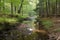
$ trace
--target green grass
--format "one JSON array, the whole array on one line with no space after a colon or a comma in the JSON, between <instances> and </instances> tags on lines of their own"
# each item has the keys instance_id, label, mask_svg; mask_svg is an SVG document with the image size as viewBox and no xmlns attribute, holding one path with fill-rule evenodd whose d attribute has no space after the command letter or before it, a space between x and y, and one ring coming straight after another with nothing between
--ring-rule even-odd
<instances>
[{"instance_id":1,"label":"green grass","mask_svg":"<svg viewBox=\"0 0 60 40\"><path fill-rule=\"evenodd\" d=\"M42 22L44 26L45 29L48 29L52 27L53 26L53 22L50 20L42 20Z\"/></svg>"},{"instance_id":2,"label":"green grass","mask_svg":"<svg viewBox=\"0 0 60 40\"><path fill-rule=\"evenodd\" d=\"M12 18L0 17L0 23L4 22L13 23L17 22L17 19L16 18Z\"/></svg>"},{"instance_id":3,"label":"green grass","mask_svg":"<svg viewBox=\"0 0 60 40\"><path fill-rule=\"evenodd\" d=\"M19 14L12 14L13 17L11 17L11 14L1 14L2 16L0 18L0 23L4 22L15 23L20 20L22 20L22 19L27 17L28 16L23 16ZM17 16L17 17L16 18L16 16Z\"/></svg>"}]
</instances>

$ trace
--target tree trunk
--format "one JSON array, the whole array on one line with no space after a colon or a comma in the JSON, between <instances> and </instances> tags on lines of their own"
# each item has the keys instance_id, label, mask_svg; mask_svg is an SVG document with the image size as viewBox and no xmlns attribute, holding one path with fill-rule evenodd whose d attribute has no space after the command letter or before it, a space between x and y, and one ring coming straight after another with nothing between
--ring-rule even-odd
<instances>
[{"instance_id":1,"label":"tree trunk","mask_svg":"<svg viewBox=\"0 0 60 40\"><path fill-rule=\"evenodd\" d=\"M50 13L49 15L50 9L50 0L47 0L46 3L46 11L47 15L45 16L49 17Z\"/></svg>"},{"instance_id":2,"label":"tree trunk","mask_svg":"<svg viewBox=\"0 0 60 40\"><path fill-rule=\"evenodd\" d=\"M39 0L39 16L42 17L43 17L44 13L43 12L43 1L45 0Z\"/></svg>"},{"instance_id":3,"label":"tree trunk","mask_svg":"<svg viewBox=\"0 0 60 40\"><path fill-rule=\"evenodd\" d=\"M1 5L0 6L0 14L1 12ZM2 0L0 0L0 5L1 3L1 1Z\"/></svg>"},{"instance_id":4,"label":"tree trunk","mask_svg":"<svg viewBox=\"0 0 60 40\"><path fill-rule=\"evenodd\" d=\"M16 6L14 6L14 10L16 14L17 9L16 11Z\"/></svg>"},{"instance_id":5,"label":"tree trunk","mask_svg":"<svg viewBox=\"0 0 60 40\"><path fill-rule=\"evenodd\" d=\"M57 0L56 1L56 5L55 8L56 6L55 11L56 9L55 14L56 18L57 16Z\"/></svg>"},{"instance_id":6,"label":"tree trunk","mask_svg":"<svg viewBox=\"0 0 60 40\"><path fill-rule=\"evenodd\" d=\"M48 0L48 11L49 17L51 15L50 10L50 0Z\"/></svg>"},{"instance_id":7,"label":"tree trunk","mask_svg":"<svg viewBox=\"0 0 60 40\"><path fill-rule=\"evenodd\" d=\"M18 10L18 13L21 13L22 8L24 0L21 0L21 4Z\"/></svg>"},{"instance_id":8,"label":"tree trunk","mask_svg":"<svg viewBox=\"0 0 60 40\"><path fill-rule=\"evenodd\" d=\"M11 2L11 14L13 14L13 2Z\"/></svg>"},{"instance_id":9,"label":"tree trunk","mask_svg":"<svg viewBox=\"0 0 60 40\"><path fill-rule=\"evenodd\" d=\"M60 0L59 1L59 16L60 14Z\"/></svg>"},{"instance_id":10,"label":"tree trunk","mask_svg":"<svg viewBox=\"0 0 60 40\"><path fill-rule=\"evenodd\" d=\"M6 0L3 0L3 10L4 12L2 13L5 13L5 5L4 1Z\"/></svg>"}]
</instances>

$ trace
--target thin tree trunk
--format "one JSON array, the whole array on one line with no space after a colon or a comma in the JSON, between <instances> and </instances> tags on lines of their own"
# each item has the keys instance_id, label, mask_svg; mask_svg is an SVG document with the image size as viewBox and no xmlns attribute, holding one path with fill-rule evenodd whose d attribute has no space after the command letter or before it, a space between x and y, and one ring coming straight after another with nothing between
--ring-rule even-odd
<instances>
[{"instance_id":1,"label":"thin tree trunk","mask_svg":"<svg viewBox=\"0 0 60 40\"><path fill-rule=\"evenodd\" d=\"M48 0L48 11L49 17L51 15L50 10L50 0Z\"/></svg>"},{"instance_id":2,"label":"thin tree trunk","mask_svg":"<svg viewBox=\"0 0 60 40\"><path fill-rule=\"evenodd\" d=\"M14 6L15 14L17 10L16 11L16 6Z\"/></svg>"},{"instance_id":3,"label":"thin tree trunk","mask_svg":"<svg viewBox=\"0 0 60 40\"><path fill-rule=\"evenodd\" d=\"M55 10L56 8L55 15L57 18L57 0L56 1L56 6Z\"/></svg>"},{"instance_id":4,"label":"thin tree trunk","mask_svg":"<svg viewBox=\"0 0 60 40\"><path fill-rule=\"evenodd\" d=\"M0 6L0 14L1 12L1 5ZM0 5L1 3L1 1L2 0L0 0Z\"/></svg>"},{"instance_id":5,"label":"thin tree trunk","mask_svg":"<svg viewBox=\"0 0 60 40\"><path fill-rule=\"evenodd\" d=\"M50 5L49 0L47 0L46 3L46 11L47 15L45 16L49 17L50 6L49 8Z\"/></svg>"},{"instance_id":6,"label":"thin tree trunk","mask_svg":"<svg viewBox=\"0 0 60 40\"><path fill-rule=\"evenodd\" d=\"M59 16L60 14L60 0L59 1Z\"/></svg>"},{"instance_id":7,"label":"thin tree trunk","mask_svg":"<svg viewBox=\"0 0 60 40\"><path fill-rule=\"evenodd\" d=\"M11 2L11 14L13 14L13 2Z\"/></svg>"},{"instance_id":8,"label":"thin tree trunk","mask_svg":"<svg viewBox=\"0 0 60 40\"><path fill-rule=\"evenodd\" d=\"M56 15L55 14L55 5L54 4L51 6L52 10L52 16Z\"/></svg>"},{"instance_id":9,"label":"thin tree trunk","mask_svg":"<svg viewBox=\"0 0 60 40\"><path fill-rule=\"evenodd\" d=\"M39 0L39 17L42 17L42 6L43 0Z\"/></svg>"},{"instance_id":10,"label":"thin tree trunk","mask_svg":"<svg viewBox=\"0 0 60 40\"><path fill-rule=\"evenodd\" d=\"M24 0L21 0L21 4L18 10L18 13L21 13L21 11L23 4Z\"/></svg>"},{"instance_id":11,"label":"thin tree trunk","mask_svg":"<svg viewBox=\"0 0 60 40\"><path fill-rule=\"evenodd\" d=\"M4 1L6 0L3 0L3 10L5 13L5 6Z\"/></svg>"},{"instance_id":12,"label":"thin tree trunk","mask_svg":"<svg viewBox=\"0 0 60 40\"><path fill-rule=\"evenodd\" d=\"M22 12L20 12L23 17L23 7L22 5L21 11ZM27 8L27 5L26 6Z\"/></svg>"},{"instance_id":13,"label":"thin tree trunk","mask_svg":"<svg viewBox=\"0 0 60 40\"><path fill-rule=\"evenodd\" d=\"M58 14L60 17L60 0L58 0Z\"/></svg>"},{"instance_id":14,"label":"thin tree trunk","mask_svg":"<svg viewBox=\"0 0 60 40\"><path fill-rule=\"evenodd\" d=\"M42 2L42 13L41 11L42 16L43 18L45 14L44 13L44 0Z\"/></svg>"}]
</instances>

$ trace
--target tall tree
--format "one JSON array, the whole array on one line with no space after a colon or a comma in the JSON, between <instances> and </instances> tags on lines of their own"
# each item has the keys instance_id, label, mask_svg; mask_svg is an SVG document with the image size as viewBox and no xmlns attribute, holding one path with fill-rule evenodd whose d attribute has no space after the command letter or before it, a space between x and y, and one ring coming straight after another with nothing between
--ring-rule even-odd
<instances>
[{"instance_id":1,"label":"tall tree","mask_svg":"<svg viewBox=\"0 0 60 40\"><path fill-rule=\"evenodd\" d=\"M50 14L49 15L50 11L50 0L46 0L46 10L47 16L46 14L47 18Z\"/></svg>"},{"instance_id":2,"label":"tall tree","mask_svg":"<svg viewBox=\"0 0 60 40\"><path fill-rule=\"evenodd\" d=\"M39 0L39 16L42 17L43 13L43 0Z\"/></svg>"},{"instance_id":3,"label":"tall tree","mask_svg":"<svg viewBox=\"0 0 60 40\"><path fill-rule=\"evenodd\" d=\"M15 14L17 12L17 8L18 7L14 6Z\"/></svg>"},{"instance_id":4,"label":"tall tree","mask_svg":"<svg viewBox=\"0 0 60 40\"><path fill-rule=\"evenodd\" d=\"M56 12L55 10L55 16L57 16L57 5L58 1L56 0L56 7L55 5L56 9L55 7Z\"/></svg>"},{"instance_id":5,"label":"tall tree","mask_svg":"<svg viewBox=\"0 0 60 40\"><path fill-rule=\"evenodd\" d=\"M18 10L18 13L21 13L21 11L23 4L24 0L21 0L21 4Z\"/></svg>"},{"instance_id":6,"label":"tall tree","mask_svg":"<svg viewBox=\"0 0 60 40\"><path fill-rule=\"evenodd\" d=\"M5 0L3 0L3 10L5 13Z\"/></svg>"},{"instance_id":7,"label":"tall tree","mask_svg":"<svg viewBox=\"0 0 60 40\"><path fill-rule=\"evenodd\" d=\"M0 13L1 11L1 0L0 1Z\"/></svg>"},{"instance_id":8,"label":"tall tree","mask_svg":"<svg viewBox=\"0 0 60 40\"><path fill-rule=\"evenodd\" d=\"M13 1L11 0L11 14L13 14Z\"/></svg>"},{"instance_id":9,"label":"tall tree","mask_svg":"<svg viewBox=\"0 0 60 40\"><path fill-rule=\"evenodd\" d=\"M59 3L59 16L60 14L60 0L58 1Z\"/></svg>"}]
</instances>

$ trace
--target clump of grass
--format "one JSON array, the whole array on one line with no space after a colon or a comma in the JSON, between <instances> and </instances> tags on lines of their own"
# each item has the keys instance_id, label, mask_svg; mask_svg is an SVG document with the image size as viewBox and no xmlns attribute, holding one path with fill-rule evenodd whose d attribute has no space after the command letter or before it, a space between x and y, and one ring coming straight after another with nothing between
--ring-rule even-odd
<instances>
[{"instance_id":1,"label":"clump of grass","mask_svg":"<svg viewBox=\"0 0 60 40\"><path fill-rule=\"evenodd\" d=\"M52 27L53 26L53 22L50 20L42 20L42 24L43 24L45 29L48 29Z\"/></svg>"}]
</instances>

